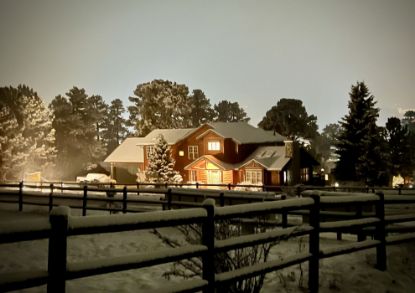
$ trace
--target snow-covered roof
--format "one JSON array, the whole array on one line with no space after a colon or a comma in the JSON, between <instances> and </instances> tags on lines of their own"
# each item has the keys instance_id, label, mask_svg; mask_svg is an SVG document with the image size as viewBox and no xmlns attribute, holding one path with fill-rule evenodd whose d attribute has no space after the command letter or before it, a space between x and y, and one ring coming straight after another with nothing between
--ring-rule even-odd
<instances>
[{"instance_id":1,"label":"snow-covered roof","mask_svg":"<svg viewBox=\"0 0 415 293\"><path fill-rule=\"evenodd\" d=\"M172 145L176 143L184 138L189 134L195 130L194 128L187 128L183 129L156 129L150 132L147 136L143 138L142 144L145 145L152 145L156 143L156 138L157 140L158 135L162 135L169 145Z\"/></svg>"},{"instance_id":2,"label":"snow-covered roof","mask_svg":"<svg viewBox=\"0 0 415 293\"><path fill-rule=\"evenodd\" d=\"M290 158L285 156L285 146L263 146L256 149L245 161L240 164L239 168L243 167L253 161L258 163L268 170L273 171L281 171L286 165L290 160Z\"/></svg>"},{"instance_id":3,"label":"snow-covered roof","mask_svg":"<svg viewBox=\"0 0 415 293\"><path fill-rule=\"evenodd\" d=\"M266 131L260 128L257 128L251 125L246 122L213 122L206 124L214 128L208 130L200 135L198 138L202 137L209 132L213 132L225 138L229 138L233 139L236 143L240 144L259 143L268 143L283 142L285 138L276 132L275 134L271 131Z\"/></svg>"},{"instance_id":4,"label":"snow-covered roof","mask_svg":"<svg viewBox=\"0 0 415 293\"><path fill-rule=\"evenodd\" d=\"M204 155L200 157L183 168L186 170L190 169L191 167L203 160L206 160L212 163L218 167L223 170L231 170L235 169L236 165L224 162L211 155Z\"/></svg>"},{"instance_id":5,"label":"snow-covered roof","mask_svg":"<svg viewBox=\"0 0 415 293\"><path fill-rule=\"evenodd\" d=\"M138 137L139 138L127 138L103 161L109 163L131 163L144 162L144 156L143 143L146 139Z\"/></svg>"}]
</instances>

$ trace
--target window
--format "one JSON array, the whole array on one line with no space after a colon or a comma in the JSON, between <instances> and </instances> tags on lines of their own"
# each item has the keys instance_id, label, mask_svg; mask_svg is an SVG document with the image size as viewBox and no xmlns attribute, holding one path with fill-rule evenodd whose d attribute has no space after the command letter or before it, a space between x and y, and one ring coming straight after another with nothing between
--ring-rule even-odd
<instances>
[{"instance_id":1,"label":"window","mask_svg":"<svg viewBox=\"0 0 415 293\"><path fill-rule=\"evenodd\" d=\"M188 147L188 158L192 160L193 160L199 157L198 150L198 146L196 145L191 145L189 146Z\"/></svg>"},{"instance_id":2,"label":"window","mask_svg":"<svg viewBox=\"0 0 415 293\"><path fill-rule=\"evenodd\" d=\"M154 151L154 147L153 145L150 145L146 146L146 154L148 160L149 157L151 152L152 153Z\"/></svg>"},{"instance_id":3,"label":"window","mask_svg":"<svg viewBox=\"0 0 415 293\"><path fill-rule=\"evenodd\" d=\"M209 141L208 144L208 150L211 151L220 151L220 142L218 141Z\"/></svg>"},{"instance_id":4,"label":"window","mask_svg":"<svg viewBox=\"0 0 415 293\"><path fill-rule=\"evenodd\" d=\"M197 170L190 170L189 173L189 181L193 182L197 182Z\"/></svg>"},{"instance_id":5,"label":"window","mask_svg":"<svg viewBox=\"0 0 415 293\"><path fill-rule=\"evenodd\" d=\"M302 168L301 171L301 180L304 184L305 183L309 181L309 175L308 168Z\"/></svg>"},{"instance_id":6,"label":"window","mask_svg":"<svg viewBox=\"0 0 415 293\"><path fill-rule=\"evenodd\" d=\"M260 169L254 169L248 170L248 168L245 172L245 181L249 182L253 184L262 184L262 170Z\"/></svg>"}]
</instances>

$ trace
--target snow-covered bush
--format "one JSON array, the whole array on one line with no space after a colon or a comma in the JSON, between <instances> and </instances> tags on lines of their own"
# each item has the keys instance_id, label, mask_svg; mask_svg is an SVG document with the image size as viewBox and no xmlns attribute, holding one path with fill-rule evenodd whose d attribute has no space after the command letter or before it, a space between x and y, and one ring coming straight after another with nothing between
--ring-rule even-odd
<instances>
[{"instance_id":1,"label":"snow-covered bush","mask_svg":"<svg viewBox=\"0 0 415 293\"><path fill-rule=\"evenodd\" d=\"M234 187L234 190L241 191L263 191L262 184L254 184L250 182L246 181L244 181L239 183L238 184L238 185ZM251 185L249 186L242 186L244 185Z\"/></svg>"}]
</instances>

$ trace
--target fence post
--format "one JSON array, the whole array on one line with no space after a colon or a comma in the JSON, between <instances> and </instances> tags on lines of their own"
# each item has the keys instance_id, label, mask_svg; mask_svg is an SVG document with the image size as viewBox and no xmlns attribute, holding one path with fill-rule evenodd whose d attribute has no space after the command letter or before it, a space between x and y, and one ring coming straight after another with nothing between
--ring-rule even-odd
<instances>
[{"instance_id":1,"label":"fence post","mask_svg":"<svg viewBox=\"0 0 415 293\"><path fill-rule=\"evenodd\" d=\"M282 227L284 228L288 227L288 215L286 211L284 210L282 210L282 215L281 213L282 219ZM282 200L286 200L286 195L282 195L281 198Z\"/></svg>"},{"instance_id":2,"label":"fence post","mask_svg":"<svg viewBox=\"0 0 415 293\"><path fill-rule=\"evenodd\" d=\"M172 192L170 187L167 191L167 209L170 210L171 210L172 204Z\"/></svg>"},{"instance_id":3,"label":"fence post","mask_svg":"<svg viewBox=\"0 0 415 293\"><path fill-rule=\"evenodd\" d=\"M199 189L199 184L200 183L196 182L196 189Z\"/></svg>"},{"instance_id":4,"label":"fence post","mask_svg":"<svg viewBox=\"0 0 415 293\"><path fill-rule=\"evenodd\" d=\"M220 206L223 207L225 206L225 199L224 194L222 191L219 196L219 198Z\"/></svg>"},{"instance_id":5,"label":"fence post","mask_svg":"<svg viewBox=\"0 0 415 293\"><path fill-rule=\"evenodd\" d=\"M136 186L137 188L137 196L141 195L140 194L139 189L140 187L140 183L137 182Z\"/></svg>"},{"instance_id":6,"label":"fence post","mask_svg":"<svg viewBox=\"0 0 415 293\"><path fill-rule=\"evenodd\" d=\"M53 192L54 186L52 182L50 185L49 201L49 212L51 212L53 205Z\"/></svg>"},{"instance_id":7,"label":"fence post","mask_svg":"<svg viewBox=\"0 0 415 293\"><path fill-rule=\"evenodd\" d=\"M309 251L311 255L309 262L309 281L308 279L309 292L313 293L317 293L319 289L319 258L320 250L319 246L320 215L320 198L318 194L313 194L310 196L314 199L314 204L310 210L310 217L309 221L311 226L313 227L313 231L310 232L309 247Z\"/></svg>"},{"instance_id":8,"label":"fence post","mask_svg":"<svg viewBox=\"0 0 415 293\"><path fill-rule=\"evenodd\" d=\"M203 202L203 206L207 213L207 217L202 225L202 244L207 246L207 252L203 255L202 260L202 264L203 268L202 277L204 280L208 281L208 286L203 292L205 293L210 292L214 292L215 284L215 253L214 249L215 237L214 211L215 207L215 201L212 199L208 199Z\"/></svg>"},{"instance_id":9,"label":"fence post","mask_svg":"<svg viewBox=\"0 0 415 293\"><path fill-rule=\"evenodd\" d=\"M87 204L87 196L88 186L86 185L84 185L83 190L83 194L82 211L82 216L86 216Z\"/></svg>"},{"instance_id":10,"label":"fence post","mask_svg":"<svg viewBox=\"0 0 415 293\"><path fill-rule=\"evenodd\" d=\"M228 183L228 190L231 190L231 185L232 184Z\"/></svg>"},{"instance_id":11,"label":"fence post","mask_svg":"<svg viewBox=\"0 0 415 293\"><path fill-rule=\"evenodd\" d=\"M51 231L49 242L48 269L48 278L47 291L48 293L61 292L65 292L66 269L67 255L67 241L68 219L70 216L70 208L62 206L53 209L50 215Z\"/></svg>"},{"instance_id":12,"label":"fence post","mask_svg":"<svg viewBox=\"0 0 415 293\"><path fill-rule=\"evenodd\" d=\"M376 248L376 255L377 259L376 263L376 267L378 270L385 271L387 267L386 243L385 221L384 202L384 196L383 192L378 192L379 200L376 204L376 216L380 221L376 226L376 230L375 239L380 241L380 244Z\"/></svg>"},{"instance_id":13,"label":"fence post","mask_svg":"<svg viewBox=\"0 0 415 293\"><path fill-rule=\"evenodd\" d=\"M19 211L22 211L23 209L23 181L20 181L19 184L19 188L18 201Z\"/></svg>"},{"instance_id":14,"label":"fence post","mask_svg":"<svg viewBox=\"0 0 415 293\"><path fill-rule=\"evenodd\" d=\"M123 191L123 213L126 213L127 207L127 188L128 187L124 186Z\"/></svg>"}]
</instances>

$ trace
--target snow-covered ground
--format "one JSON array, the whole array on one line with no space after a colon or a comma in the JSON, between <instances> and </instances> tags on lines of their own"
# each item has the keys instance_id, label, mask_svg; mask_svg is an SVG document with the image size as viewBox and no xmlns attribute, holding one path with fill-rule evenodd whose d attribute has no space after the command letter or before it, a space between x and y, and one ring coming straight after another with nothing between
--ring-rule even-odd
<instances>
[{"instance_id":1,"label":"snow-covered ground","mask_svg":"<svg viewBox=\"0 0 415 293\"><path fill-rule=\"evenodd\" d=\"M320 262L320 292L415 292L415 242L393 246L388 246L388 269L384 272L379 271L374 268L376 251L372 249L326 259ZM148 231L133 231L117 233L79 236L70 238L68 246L68 262L75 262L93 259L132 254L140 252L151 252L164 247L160 240L154 235ZM169 281L165 280L161 275L170 267L170 263L153 267L95 276L70 281L66 283L67 292L133 292L152 291L164 287L171 282L172 286L180 283L181 279L176 278ZM8 244L0 244L0 273L39 268L47 269L47 240L37 240ZM306 291L301 288L300 265L295 265L282 270L269 273L262 292L301 292ZM35 207L22 213L15 212L15 206L0 205L0 222L23 221L45 216L45 207ZM288 256L308 249L307 237L303 237L281 242L271 250L271 259L281 259ZM332 233L322 234L321 243L322 247L329 247L340 244ZM307 262L301 265L304 275L302 285L307 286ZM47 287L43 286L20 291L23 292L45 292ZM173 228L164 228L161 232L177 237L177 231ZM345 235L341 243L347 243L355 240L355 236L349 236ZM79 211L72 210L77 215Z\"/></svg>"}]
</instances>

